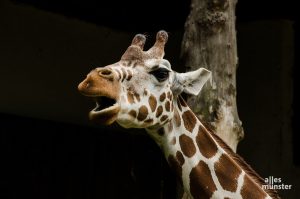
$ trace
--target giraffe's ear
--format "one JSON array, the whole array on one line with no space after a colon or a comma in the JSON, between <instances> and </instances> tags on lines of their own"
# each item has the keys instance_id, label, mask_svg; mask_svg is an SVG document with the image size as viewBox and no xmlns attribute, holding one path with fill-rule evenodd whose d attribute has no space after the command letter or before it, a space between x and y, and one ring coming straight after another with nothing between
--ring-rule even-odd
<instances>
[{"instance_id":1,"label":"giraffe's ear","mask_svg":"<svg viewBox=\"0 0 300 199\"><path fill-rule=\"evenodd\" d=\"M177 74L177 80L181 85L182 91L186 93L194 95L198 95L201 90L203 86L211 77L211 72L208 70L204 68L199 68L199 69L194 71L183 73L181 73Z\"/></svg>"}]
</instances>

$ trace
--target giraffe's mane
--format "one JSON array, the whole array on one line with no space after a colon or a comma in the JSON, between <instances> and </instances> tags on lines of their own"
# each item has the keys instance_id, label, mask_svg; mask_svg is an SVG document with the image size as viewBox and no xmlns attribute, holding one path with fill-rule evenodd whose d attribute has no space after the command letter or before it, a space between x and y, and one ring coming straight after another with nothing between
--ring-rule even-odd
<instances>
[{"instance_id":1,"label":"giraffe's mane","mask_svg":"<svg viewBox=\"0 0 300 199\"><path fill-rule=\"evenodd\" d=\"M205 124L205 122L203 122L198 118L201 122L207 129L209 133L213 138L225 151L245 172L248 176L252 179L260 186L266 185L266 184L263 178L255 171L253 169L250 165L246 163L244 159L236 153L213 131L209 124ZM264 189L264 191L274 199L280 199L280 196L279 196L277 191L273 189Z\"/></svg>"}]
</instances>

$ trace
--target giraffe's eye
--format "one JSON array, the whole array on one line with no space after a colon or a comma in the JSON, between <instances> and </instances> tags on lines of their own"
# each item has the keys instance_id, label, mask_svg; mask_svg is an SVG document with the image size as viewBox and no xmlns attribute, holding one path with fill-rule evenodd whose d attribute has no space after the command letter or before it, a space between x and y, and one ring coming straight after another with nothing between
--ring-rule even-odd
<instances>
[{"instance_id":1,"label":"giraffe's eye","mask_svg":"<svg viewBox=\"0 0 300 199\"><path fill-rule=\"evenodd\" d=\"M169 73L170 71L164 68L159 68L155 70L150 72L150 74L154 76L159 82L162 82L168 79L169 75Z\"/></svg>"}]
</instances>

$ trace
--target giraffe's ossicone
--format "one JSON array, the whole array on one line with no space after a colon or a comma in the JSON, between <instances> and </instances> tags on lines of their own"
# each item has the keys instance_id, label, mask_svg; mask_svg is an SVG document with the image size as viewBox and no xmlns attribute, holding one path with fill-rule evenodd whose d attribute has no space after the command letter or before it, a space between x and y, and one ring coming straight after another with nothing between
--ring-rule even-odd
<instances>
[{"instance_id":1,"label":"giraffe's ossicone","mask_svg":"<svg viewBox=\"0 0 300 199\"><path fill-rule=\"evenodd\" d=\"M176 173L184 189L185 197L199 199L276 199L280 197L272 190L263 189L264 182L261 177L223 142L216 134L206 128L187 105L180 94L183 92L194 95L198 95L204 84L211 78L211 73L203 67L195 71L184 73L177 73L171 69L171 64L164 58L164 48L169 35L164 31L159 31L156 36L156 42L148 51L142 51L147 37L139 34L134 37L131 44L118 62L107 66L94 69L89 73L84 81L79 84L78 89L82 94L92 98L96 101L96 106L89 114L90 119L98 123L108 125L116 122L126 128L145 128L147 132L161 148L171 167Z\"/></svg>"}]
</instances>

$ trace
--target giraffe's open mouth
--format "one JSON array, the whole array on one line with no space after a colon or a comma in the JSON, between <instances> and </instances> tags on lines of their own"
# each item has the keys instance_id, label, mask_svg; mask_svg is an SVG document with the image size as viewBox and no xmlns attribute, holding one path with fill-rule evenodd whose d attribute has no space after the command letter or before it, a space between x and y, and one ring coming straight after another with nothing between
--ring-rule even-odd
<instances>
[{"instance_id":1,"label":"giraffe's open mouth","mask_svg":"<svg viewBox=\"0 0 300 199\"><path fill-rule=\"evenodd\" d=\"M96 108L93 111L97 112L102 111L110 107L111 107L116 104L116 100L103 96L101 97L96 97L95 100L96 104Z\"/></svg>"},{"instance_id":2,"label":"giraffe's open mouth","mask_svg":"<svg viewBox=\"0 0 300 199\"><path fill-rule=\"evenodd\" d=\"M120 106L118 105L116 100L105 96L97 96L99 97L94 97L95 103L96 101L96 106L89 114L90 119L98 123L104 124L108 125L112 123L116 120L118 113L120 109Z\"/></svg>"}]
</instances>

